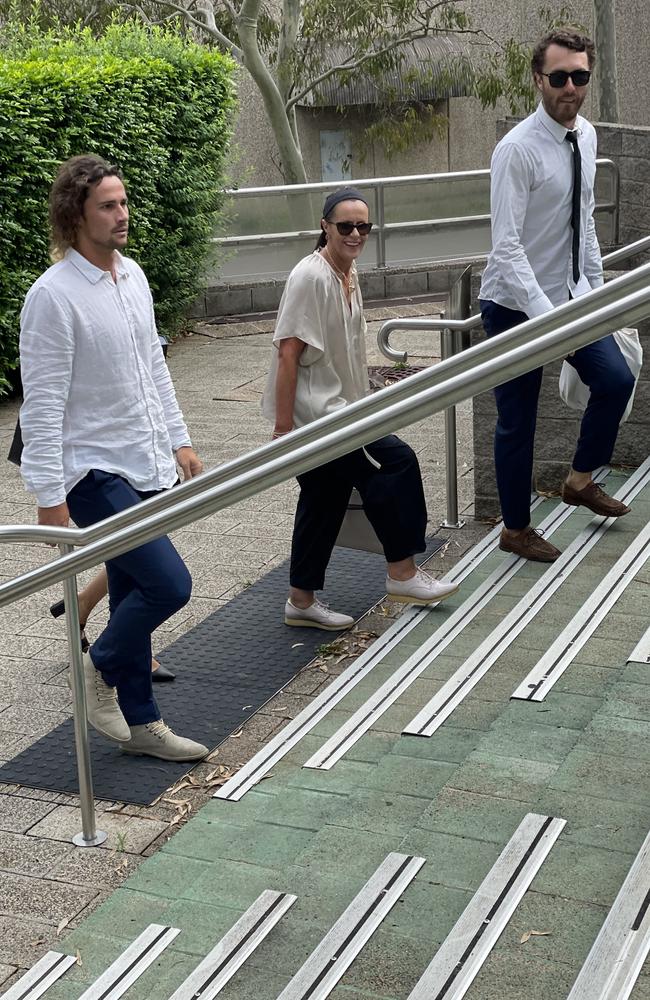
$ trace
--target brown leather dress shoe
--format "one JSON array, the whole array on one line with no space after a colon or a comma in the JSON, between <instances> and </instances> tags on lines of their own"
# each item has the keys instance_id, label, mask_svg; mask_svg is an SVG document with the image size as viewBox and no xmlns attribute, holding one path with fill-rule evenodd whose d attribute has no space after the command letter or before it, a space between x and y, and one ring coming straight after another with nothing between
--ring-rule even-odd
<instances>
[{"instance_id":1,"label":"brown leather dress shoe","mask_svg":"<svg viewBox=\"0 0 650 1000\"><path fill-rule=\"evenodd\" d=\"M549 562L555 561L561 554L560 550L544 539L536 529L531 527L514 536L505 534L505 528L501 533L499 547L502 551L510 552L532 561Z\"/></svg>"},{"instance_id":2,"label":"brown leather dress shoe","mask_svg":"<svg viewBox=\"0 0 650 1000\"><path fill-rule=\"evenodd\" d=\"M576 490L564 482L561 492L562 498L565 503L576 506L585 506L594 513L608 517L619 517L629 513L631 508L620 501L607 495L596 483L592 482L580 490Z\"/></svg>"}]
</instances>

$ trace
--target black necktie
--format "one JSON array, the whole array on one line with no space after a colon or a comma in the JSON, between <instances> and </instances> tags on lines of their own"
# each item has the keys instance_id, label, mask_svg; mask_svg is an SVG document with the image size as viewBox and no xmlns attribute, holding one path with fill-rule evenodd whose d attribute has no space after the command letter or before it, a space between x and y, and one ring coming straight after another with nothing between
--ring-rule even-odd
<instances>
[{"instance_id":1,"label":"black necktie","mask_svg":"<svg viewBox=\"0 0 650 1000\"><path fill-rule=\"evenodd\" d=\"M573 152L573 179L571 225L573 230L572 243L572 255L573 277L574 283L577 283L580 277L579 259L580 237L581 193L581 155L578 143L578 131L567 131L566 140L571 143Z\"/></svg>"}]
</instances>

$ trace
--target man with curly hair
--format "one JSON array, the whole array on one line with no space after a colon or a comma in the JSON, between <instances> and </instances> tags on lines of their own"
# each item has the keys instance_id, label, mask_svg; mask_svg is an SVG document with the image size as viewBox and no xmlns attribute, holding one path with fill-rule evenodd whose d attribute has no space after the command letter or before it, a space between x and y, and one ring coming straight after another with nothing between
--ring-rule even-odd
<instances>
[{"instance_id":1,"label":"man with curly hair","mask_svg":"<svg viewBox=\"0 0 650 1000\"><path fill-rule=\"evenodd\" d=\"M186 480L201 472L203 467L191 444L159 342L149 287L144 273L134 261L120 254L127 244L129 213L126 192L119 170L96 155L75 156L61 166L50 193L50 218L53 256L58 259L28 290L21 316L20 355L24 399L20 419L24 443L20 469L26 488L36 496L40 525L67 526L70 518L81 528L96 523L174 485L179 464ZM105 629L84 655L84 674L89 722L126 752L182 761L200 759L208 753L204 745L176 735L163 723L151 689L151 632L189 601L192 586L189 572L169 539L164 536L107 561L110 619Z\"/></svg>"}]
</instances>

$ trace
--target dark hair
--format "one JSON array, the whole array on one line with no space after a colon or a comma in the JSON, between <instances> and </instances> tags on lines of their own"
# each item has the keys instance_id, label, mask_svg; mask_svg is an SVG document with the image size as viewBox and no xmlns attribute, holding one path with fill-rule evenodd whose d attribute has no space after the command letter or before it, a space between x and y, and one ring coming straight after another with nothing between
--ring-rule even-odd
<instances>
[{"instance_id":1,"label":"dark hair","mask_svg":"<svg viewBox=\"0 0 650 1000\"><path fill-rule=\"evenodd\" d=\"M570 27L550 31L536 46L533 52L531 60L531 67L533 74L542 72L547 49L550 45L555 44L576 52L586 52L588 57L588 67L592 70L595 60L596 52L594 42L587 36Z\"/></svg>"},{"instance_id":2,"label":"dark hair","mask_svg":"<svg viewBox=\"0 0 650 1000\"><path fill-rule=\"evenodd\" d=\"M119 168L110 164L99 156L92 154L75 156L64 162L59 169L50 191L49 202L49 218L51 234L51 249L53 258L60 258L75 241L79 222L82 217L84 204L91 188L107 177L123 178Z\"/></svg>"},{"instance_id":3,"label":"dark hair","mask_svg":"<svg viewBox=\"0 0 650 1000\"><path fill-rule=\"evenodd\" d=\"M344 187L338 189L330 194L325 201L322 213L322 219L329 222L336 206L343 201L350 200L361 201L368 206L365 196L358 189L351 187ZM322 249L327 244L327 237L321 225L321 231L314 250Z\"/></svg>"}]
</instances>

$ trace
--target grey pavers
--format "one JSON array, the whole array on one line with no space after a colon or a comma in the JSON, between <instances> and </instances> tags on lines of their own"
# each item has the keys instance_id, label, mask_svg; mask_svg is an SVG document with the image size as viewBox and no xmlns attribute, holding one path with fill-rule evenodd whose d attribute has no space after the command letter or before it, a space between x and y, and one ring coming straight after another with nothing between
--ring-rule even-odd
<instances>
[{"instance_id":1,"label":"grey pavers","mask_svg":"<svg viewBox=\"0 0 650 1000\"><path fill-rule=\"evenodd\" d=\"M57 862L72 850L71 844L52 841L29 840L16 833L0 832L0 871L22 874L31 874L37 877L42 877L48 875Z\"/></svg>"},{"instance_id":2,"label":"grey pavers","mask_svg":"<svg viewBox=\"0 0 650 1000\"><path fill-rule=\"evenodd\" d=\"M61 920L74 918L98 895L95 889L83 888L46 879L4 872L0 884L0 913L7 915L14 914L58 925Z\"/></svg>"},{"instance_id":3,"label":"grey pavers","mask_svg":"<svg viewBox=\"0 0 650 1000\"><path fill-rule=\"evenodd\" d=\"M144 819L103 811L101 815L101 827L109 835L104 848L129 853L139 854L167 828L167 824L151 819ZM79 817L78 810L70 806L61 805L50 812L29 830L30 836L70 842L71 838L79 830Z\"/></svg>"},{"instance_id":4,"label":"grey pavers","mask_svg":"<svg viewBox=\"0 0 650 1000\"><path fill-rule=\"evenodd\" d=\"M14 795L0 794L0 830L10 831L23 834L55 808L54 804Z\"/></svg>"}]
</instances>

